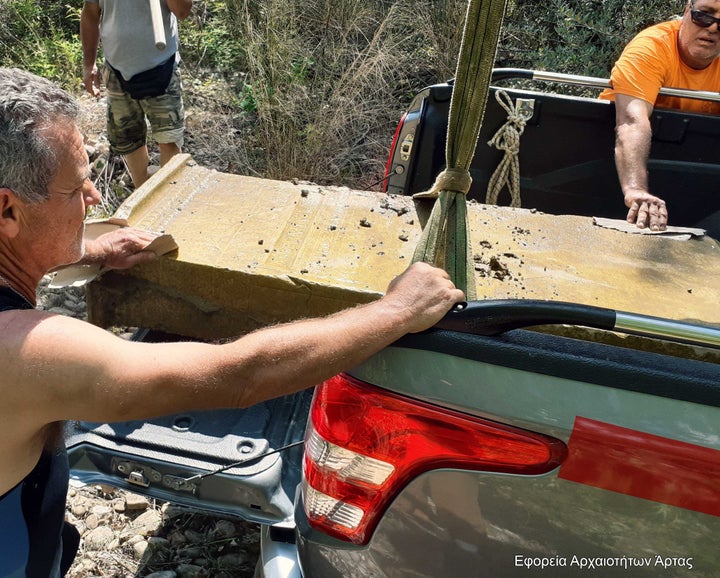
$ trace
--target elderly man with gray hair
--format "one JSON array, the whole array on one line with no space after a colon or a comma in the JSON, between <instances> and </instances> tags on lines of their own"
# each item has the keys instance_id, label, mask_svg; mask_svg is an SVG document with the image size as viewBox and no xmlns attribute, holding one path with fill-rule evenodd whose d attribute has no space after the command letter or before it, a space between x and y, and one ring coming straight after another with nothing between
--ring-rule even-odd
<instances>
[{"instance_id":1,"label":"elderly man with gray hair","mask_svg":"<svg viewBox=\"0 0 720 578\"><path fill-rule=\"evenodd\" d=\"M63 420L114 421L136 420L192 410L243 407L310 387L362 361L407 333L421 331L435 324L464 295L442 270L418 262L392 281L381 299L320 319L309 319L259 330L227 343L144 343L125 340L86 322L35 309L37 285L48 271L74 262L101 262L108 267L123 268L154 258L144 249L153 238L129 227L86 241L82 233L86 208L99 203L99 195L89 178L89 163L77 122L77 106L69 95L46 80L20 70L0 68L0 346L3 362L0 399L0 576L37 578L60 577L68 570L77 548L77 533L63 522L68 479L68 461L61 433Z\"/></svg>"}]
</instances>

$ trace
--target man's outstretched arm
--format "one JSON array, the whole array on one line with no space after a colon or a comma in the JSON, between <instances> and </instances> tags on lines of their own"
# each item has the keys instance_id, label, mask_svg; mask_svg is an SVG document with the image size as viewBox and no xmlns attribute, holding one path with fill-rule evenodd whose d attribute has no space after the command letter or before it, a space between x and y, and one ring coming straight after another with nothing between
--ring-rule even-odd
<instances>
[{"instance_id":1,"label":"man's outstretched arm","mask_svg":"<svg viewBox=\"0 0 720 578\"><path fill-rule=\"evenodd\" d=\"M127 341L82 321L38 311L10 312L3 317L4 346L9 360L4 370L7 383L15 384L2 393L7 412L23 414L22 428L29 428L28 434L54 421L70 419L97 421L116 421L146 418L189 410L247 406L312 386L363 361L407 333L420 331L432 326L456 303L464 299L463 292L455 288L445 271L417 262L392 282L382 299L322 318L305 320L261 329L226 344L186 343L141 343Z\"/></svg>"},{"instance_id":2,"label":"man's outstretched arm","mask_svg":"<svg viewBox=\"0 0 720 578\"><path fill-rule=\"evenodd\" d=\"M652 112L652 105L645 100L616 93L615 101L616 109L616 138L615 155L616 165L625 204L628 208L627 220L641 228L648 227L653 230L664 230L667 224L668 216L665 202L649 192L647 169L652 133L649 119Z\"/></svg>"}]
</instances>

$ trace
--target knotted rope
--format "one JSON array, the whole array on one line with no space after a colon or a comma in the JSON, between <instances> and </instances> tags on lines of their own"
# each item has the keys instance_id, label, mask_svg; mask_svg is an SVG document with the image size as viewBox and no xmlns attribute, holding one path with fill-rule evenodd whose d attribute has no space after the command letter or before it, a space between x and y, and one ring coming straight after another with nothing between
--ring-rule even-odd
<instances>
[{"instance_id":1,"label":"knotted rope","mask_svg":"<svg viewBox=\"0 0 720 578\"><path fill-rule=\"evenodd\" d=\"M472 179L468 170L456 168L447 168L438 174L432 187L427 191L414 194L412 198L438 198L440 191L453 191L467 195L470 189L472 183Z\"/></svg>"},{"instance_id":2,"label":"knotted rope","mask_svg":"<svg viewBox=\"0 0 720 578\"><path fill-rule=\"evenodd\" d=\"M488 144L505 153L488 184L488 191L486 197L486 204L497 204L498 196L506 185L511 196L510 207L521 207L520 191L519 162L520 138L528 121L532 118L534 110L522 107L519 99L515 104L505 91L499 90L494 94L497 101L505 110L507 114L507 121L495 134Z\"/></svg>"}]
</instances>

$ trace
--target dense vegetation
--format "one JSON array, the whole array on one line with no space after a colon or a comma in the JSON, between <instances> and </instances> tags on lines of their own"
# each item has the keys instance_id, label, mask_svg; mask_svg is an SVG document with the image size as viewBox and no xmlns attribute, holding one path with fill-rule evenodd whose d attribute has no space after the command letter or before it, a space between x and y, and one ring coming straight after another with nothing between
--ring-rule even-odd
<instances>
[{"instance_id":1,"label":"dense vegetation","mask_svg":"<svg viewBox=\"0 0 720 578\"><path fill-rule=\"evenodd\" d=\"M193 146L211 150L221 170L285 179L291 177L368 189L381 178L387 150L396 121L418 88L453 76L466 4L463 0L195 0L192 17L181 23L182 53L191 138L186 148L193 155ZM661 0L634 2L615 0L509 0L496 65L531 68L606 77L623 44L645 26L681 13L685 2ZM81 50L78 35L81 0L0 0L0 65L22 67L55 80L80 93Z\"/></svg>"}]
</instances>

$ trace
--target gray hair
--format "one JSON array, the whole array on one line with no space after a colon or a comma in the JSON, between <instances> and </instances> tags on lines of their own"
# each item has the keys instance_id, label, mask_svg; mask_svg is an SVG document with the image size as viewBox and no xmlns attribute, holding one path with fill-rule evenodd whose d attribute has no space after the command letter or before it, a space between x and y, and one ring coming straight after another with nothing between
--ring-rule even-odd
<instances>
[{"instance_id":1,"label":"gray hair","mask_svg":"<svg viewBox=\"0 0 720 578\"><path fill-rule=\"evenodd\" d=\"M79 114L79 107L75 99L62 89L48 80L16 68L0 68L0 187L11 189L21 199L30 203L42 202L49 197L48 186L58 168L58 160L55 149L47 140L44 131L57 122L67 122L77 125Z\"/></svg>"}]
</instances>

